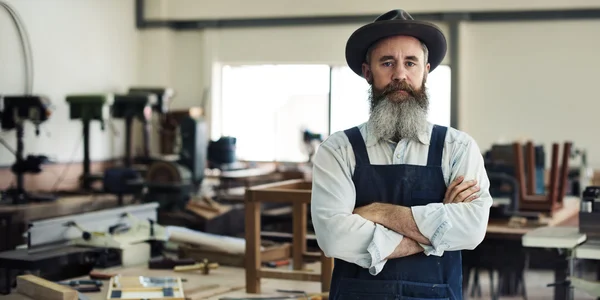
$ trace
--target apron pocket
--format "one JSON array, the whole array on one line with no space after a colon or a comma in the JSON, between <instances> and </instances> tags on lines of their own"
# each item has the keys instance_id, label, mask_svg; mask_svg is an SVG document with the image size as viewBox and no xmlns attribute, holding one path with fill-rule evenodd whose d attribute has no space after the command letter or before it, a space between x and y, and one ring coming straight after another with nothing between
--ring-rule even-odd
<instances>
[{"instance_id":1,"label":"apron pocket","mask_svg":"<svg viewBox=\"0 0 600 300\"><path fill-rule=\"evenodd\" d=\"M375 280L368 280L349 278L342 278L339 283L337 290L337 295L334 300L394 300L398 299L397 294L397 281Z\"/></svg>"},{"instance_id":2,"label":"apron pocket","mask_svg":"<svg viewBox=\"0 0 600 300\"><path fill-rule=\"evenodd\" d=\"M402 300L450 300L450 298L431 298L413 297L409 297L403 296L399 299Z\"/></svg>"},{"instance_id":3,"label":"apron pocket","mask_svg":"<svg viewBox=\"0 0 600 300\"><path fill-rule=\"evenodd\" d=\"M402 297L399 299L408 300L450 300L449 284L437 284L416 282L406 281L400 281L400 292Z\"/></svg>"},{"instance_id":4,"label":"apron pocket","mask_svg":"<svg viewBox=\"0 0 600 300\"><path fill-rule=\"evenodd\" d=\"M394 295L393 294L387 295L373 294L367 293L347 292L349 293L342 292L337 295L337 296L334 300L398 300L398 298ZM405 298L401 298L399 299L403 299Z\"/></svg>"}]
</instances>

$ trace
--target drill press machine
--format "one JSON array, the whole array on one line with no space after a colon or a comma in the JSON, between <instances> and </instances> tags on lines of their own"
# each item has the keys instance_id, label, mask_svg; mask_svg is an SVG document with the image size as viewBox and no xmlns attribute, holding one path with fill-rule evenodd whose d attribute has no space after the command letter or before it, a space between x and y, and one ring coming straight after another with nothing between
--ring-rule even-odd
<instances>
[{"instance_id":1,"label":"drill press machine","mask_svg":"<svg viewBox=\"0 0 600 300\"><path fill-rule=\"evenodd\" d=\"M132 127L134 119L138 119L146 126L152 116L151 106L157 102L155 95L147 93L128 94L118 94L114 95L114 102L111 109L113 118L125 120L126 141L125 142L125 166L130 168L133 164L132 149ZM148 135L144 134L144 152L149 154Z\"/></svg>"},{"instance_id":2,"label":"drill press machine","mask_svg":"<svg viewBox=\"0 0 600 300\"><path fill-rule=\"evenodd\" d=\"M147 119L142 119L143 127L143 155L135 158L134 162L147 165L154 161L150 150L151 132L152 127L151 122L154 113L158 114L159 118L164 118L169 109L169 105L174 95L174 90L170 88L154 87L133 87L129 89L129 94L136 95L154 95L154 101L151 105L151 110Z\"/></svg>"},{"instance_id":3,"label":"drill press machine","mask_svg":"<svg viewBox=\"0 0 600 300\"><path fill-rule=\"evenodd\" d=\"M103 176L95 176L91 174L90 163L90 147L89 143L90 137L90 125L91 121L96 120L100 122L101 130L105 130L105 124L104 120L108 119L109 115L109 107L113 99L111 95L70 95L66 97L66 99L70 106L70 119L81 119L83 127L83 173L80 178L81 186L84 190L89 191L94 181L103 180Z\"/></svg>"},{"instance_id":4,"label":"drill press machine","mask_svg":"<svg viewBox=\"0 0 600 300\"><path fill-rule=\"evenodd\" d=\"M47 120L51 114L49 98L43 96L27 95L16 95L0 97L0 112L1 126L3 130L8 130L15 129L17 137L17 148L14 152L16 160L11 169L16 176L16 187L3 191L2 200L7 200L13 204L22 204L30 202L43 201L51 201L57 199L52 196L34 195L26 192L24 188L24 173L32 173L36 174L41 172L41 165L49 160L47 157L42 155L28 155L26 159L24 156L24 124L26 120L32 122L35 128L35 135L39 136L39 125Z\"/></svg>"}]
</instances>

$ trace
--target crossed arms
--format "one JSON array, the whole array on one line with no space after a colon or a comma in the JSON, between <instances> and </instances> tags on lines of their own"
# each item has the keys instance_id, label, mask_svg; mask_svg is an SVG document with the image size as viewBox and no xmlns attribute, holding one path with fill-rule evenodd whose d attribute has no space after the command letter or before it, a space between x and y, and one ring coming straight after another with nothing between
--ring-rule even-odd
<instances>
[{"instance_id":1,"label":"crossed arms","mask_svg":"<svg viewBox=\"0 0 600 300\"><path fill-rule=\"evenodd\" d=\"M387 260L424 251L428 255L442 256L443 252L475 248L484 238L492 199L488 192L489 182L483 164L483 159L476 144L472 142L468 144L459 144L455 147L464 147L463 151L452 151L449 169L449 177L457 187L456 191L465 191L467 195L473 191L466 187L473 184L468 181L475 180L479 185L479 190L471 197L463 198L455 193L451 185L444 203L434 203L422 206L407 207L382 203L375 203L355 210L355 190L347 157L348 153L329 147L326 143L322 144L314 160L312 201L311 206L313 224L319 245L327 256L344 260L369 269L372 275L379 273ZM466 181L461 180L458 175L463 175Z\"/></svg>"}]
</instances>

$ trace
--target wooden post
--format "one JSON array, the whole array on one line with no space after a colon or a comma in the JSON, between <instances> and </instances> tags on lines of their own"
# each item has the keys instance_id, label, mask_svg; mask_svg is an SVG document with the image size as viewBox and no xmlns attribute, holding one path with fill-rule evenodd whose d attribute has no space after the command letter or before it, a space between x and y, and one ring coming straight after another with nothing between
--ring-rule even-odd
<instances>
[{"instance_id":1,"label":"wooden post","mask_svg":"<svg viewBox=\"0 0 600 300\"><path fill-rule=\"evenodd\" d=\"M259 273L261 265L260 250L261 243L260 232L260 202L254 202L251 193L246 193L245 214L246 221L245 219L246 226L245 230L246 242L245 260L246 268L246 289L247 293L260 293L261 288L260 285L260 275Z\"/></svg>"},{"instance_id":2,"label":"wooden post","mask_svg":"<svg viewBox=\"0 0 600 300\"><path fill-rule=\"evenodd\" d=\"M293 270L302 270L304 267L304 254L306 251L307 220L307 207L306 203L298 202L294 202L293 205L293 242L292 240L293 246Z\"/></svg>"},{"instance_id":3,"label":"wooden post","mask_svg":"<svg viewBox=\"0 0 600 300\"><path fill-rule=\"evenodd\" d=\"M325 254L321 252L321 290L322 292L326 292L330 291L330 288L334 263L334 259L329 257L325 256Z\"/></svg>"}]
</instances>

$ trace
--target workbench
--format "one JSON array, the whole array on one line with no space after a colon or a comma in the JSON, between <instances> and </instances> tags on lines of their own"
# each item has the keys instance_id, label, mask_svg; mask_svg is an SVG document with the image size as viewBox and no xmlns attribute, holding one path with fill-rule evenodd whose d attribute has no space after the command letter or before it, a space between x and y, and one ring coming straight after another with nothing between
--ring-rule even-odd
<instances>
[{"instance_id":1,"label":"workbench","mask_svg":"<svg viewBox=\"0 0 600 300\"><path fill-rule=\"evenodd\" d=\"M272 279L263 279L262 284L262 293L259 295L245 293L245 274L244 269L238 268L221 266L217 269L213 270L207 275L203 275L201 271L183 272L175 272L168 270L150 270L144 266L139 267L121 268L115 268L99 270L104 273L117 273L126 276L143 276L152 277L179 276L186 280L183 285L185 296L191 300L208 299L214 300L226 297L250 297L291 295L286 293L277 292L277 290L292 290L296 291L301 290L309 294L315 294L320 293L321 285L317 282L302 282L286 280ZM91 300L105 300L108 288L108 281L104 281L104 285L101 292L89 293L83 293ZM0 296L0 300L35 300L16 293L14 292L5 296ZM317 270L321 267L316 264L307 267ZM76 278L79 279L90 279L88 278Z\"/></svg>"},{"instance_id":2,"label":"workbench","mask_svg":"<svg viewBox=\"0 0 600 300\"><path fill-rule=\"evenodd\" d=\"M83 213L117 207L119 206L117 196L109 194L95 194L93 195L77 195L61 197L54 201L43 203L34 203L18 205L0 205L0 215L11 221L6 224L0 224L6 228L0 227L0 235L1 239L0 247L0 251L15 248L13 247L24 243L18 238L25 232L27 224L32 221ZM128 196L123 199L124 205L128 205L134 202L134 198ZM7 236L2 237L3 233Z\"/></svg>"}]
</instances>

